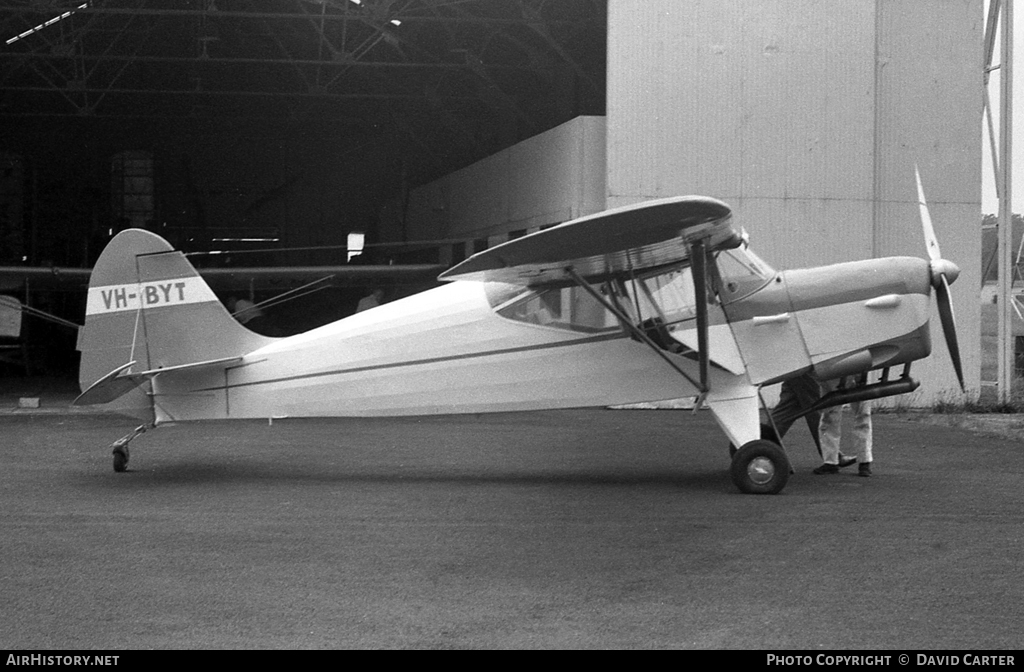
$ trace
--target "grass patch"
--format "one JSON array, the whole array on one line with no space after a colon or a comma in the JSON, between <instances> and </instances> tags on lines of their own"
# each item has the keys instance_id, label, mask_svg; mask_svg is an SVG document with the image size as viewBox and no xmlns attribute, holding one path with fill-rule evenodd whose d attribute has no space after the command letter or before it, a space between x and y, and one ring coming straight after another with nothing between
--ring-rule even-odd
<instances>
[{"instance_id":1,"label":"grass patch","mask_svg":"<svg viewBox=\"0 0 1024 672\"><path fill-rule=\"evenodd\" d=\"M993 388L984 389L980 394L966 394L955 391L948 391L940 395L938 399L931 405L931 411L940 414L1014 414L1024 412L1024 380L1016 375L1012 381L1010 398L1005 401L999 400L997 391Z\"/></svg>"},{"instance_id":2,"label":"grass patch","mask_svg":"<svg viewBox=\"0 0 1024 672\"><path fill-rule=\"evenodd\" d=\"M1011 414L1020 413L1024 407L1022 400L1014 399L1004 402L994 400L990 401L984 401L980 399L969 399L959 398L957 399L940 399L932 405L931 412L941 414L962 414L966 413L975 414Z\"/></svg>"}]
</instances>

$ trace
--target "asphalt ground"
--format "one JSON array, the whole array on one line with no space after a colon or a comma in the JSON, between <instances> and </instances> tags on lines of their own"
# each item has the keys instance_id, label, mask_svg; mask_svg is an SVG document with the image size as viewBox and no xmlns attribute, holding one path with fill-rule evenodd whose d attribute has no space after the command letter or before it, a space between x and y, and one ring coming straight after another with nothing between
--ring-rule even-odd
<instances>
[{"instance_id":1,"label":"asphalt ground","mask_svg":"<svg viewBox=\"0 0 1024 672\"><path fill-rule=\"evenodd\" d=\"M134 427L130 419L45 411L0 415L0 649L635 648L971 650L1020 648L1024 642L1023 471L1019 442L883 415L875 417L875 477L811 475L819 460L802 425L794 429L789 453L797 471L779 496L741 495L728 479L727 443L707 412L586 410L409 419L288 420L163 426L134 440L128 473L113 473L109 444Z\"/></svg>"}]
</instances>

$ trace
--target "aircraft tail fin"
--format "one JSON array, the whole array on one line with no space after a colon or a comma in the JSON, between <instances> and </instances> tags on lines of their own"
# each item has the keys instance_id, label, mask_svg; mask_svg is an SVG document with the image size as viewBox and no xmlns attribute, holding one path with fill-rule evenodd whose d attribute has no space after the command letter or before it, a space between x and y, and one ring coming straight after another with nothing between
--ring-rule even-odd
<instances>
[{"instance_id":1,"label":"aircraft tail fin","mask_svg":"<svg viewBox=\"0 0 1024 672\"><path fill-rule=\"evenodd\" d=\"M250 331L234 319L185 256L157 234L138 229L128 229L115 236L100 255L92 272L88 292L85 324L79 331L78 349L81 353L79 383L83 392L111 374L121 373L119 380L127 378L131 371L126 365L132 363L150 376L138 379L139 385L123 385L114 396L94 395L98 403L109 403L109 408L152 422L153 407L149 382L153 371L239 357L273 340Z\"/></svg>"}]
</instances>

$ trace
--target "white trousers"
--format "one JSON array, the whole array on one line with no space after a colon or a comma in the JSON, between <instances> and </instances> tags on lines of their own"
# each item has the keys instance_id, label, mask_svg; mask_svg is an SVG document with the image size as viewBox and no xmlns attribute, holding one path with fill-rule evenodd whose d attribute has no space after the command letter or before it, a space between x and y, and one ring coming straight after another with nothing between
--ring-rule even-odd
<instances>
[{"instance_id":1,"label":"white trousers","mask_svg":"<svg viewBox=\"0 0 1024 672\"><path fill-rule=\"evenodd\" d=\"M828 408L821 412L820 431L821 448L823 461L829 464L838 464L839 458L842 433L842 417L845 406L841 405ZM872 434L871 401L849 403L854 415L853 422L853 438L855 445L855 454L859 463L869 463L873 461L872 450ZM835 381L830 381L824 385L829 391L835 387Z\"/></svg>"}]
</instances>

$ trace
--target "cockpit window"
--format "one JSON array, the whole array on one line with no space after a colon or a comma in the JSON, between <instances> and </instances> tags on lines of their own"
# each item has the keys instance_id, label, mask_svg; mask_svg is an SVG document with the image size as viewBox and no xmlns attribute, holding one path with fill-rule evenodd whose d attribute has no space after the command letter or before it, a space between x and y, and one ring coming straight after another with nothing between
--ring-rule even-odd
<instances>
[{"instance_id":1,"label":"cockpit window","mask_svg":"<svg viewBox=\"0 0 1024 672\"><path fill-rule=\"evenodd\" d=\"M697 301L729 303L749 295L768 284L775 276L775 271L752 252L742 247L718 251L714 263L708 264L710 279L707 296L697 298L691 267L653 271L641 277L611 281L595 287L635 324L654 318L669 326L696 319ZM485 289L488 301L497 314L511 320L557 328L591 333L617 330L621 328L615 316L581 286L550 286L534 288L514 284L488 282Z\"/></svg>"},{"instance_id":2,"label":"cockpit window","mask_svg":"<svg viewBox=\"0 0 1024 672\"><path fill-rule=\"evenodd\" d=\"M644 281L650 300L640 303L643 308L647 303L651 307L642 314L646 317L660 316L668 326L696 317L696 295L691 271L688 267L682 269L646 278Z\"/></svg>"},{"instance_id":3,"label":"cockpit window","mask_svg":"<svg viewBox=\"0 0 1024 672\"><path fill-rule=\"evenodd\" d=\"M529 288L522 285L499 282L487 282L484 286L486 296L489 303L492 308L498 308L518 297L522 296L531 292Z\"/></svg>"},{"instance_id":4,"label":"cockpit window","mask_svg":"<svg viewBox=\"0 0 1024 672\"><path fill-rule=\"evenodd\" d=\"M532 289L513 285L496 286L504 283L488 283L487 296L496 313L508 319L556 328L593 333L619 329L618 322L609 311L581 287L573 286Z\"/></svg>"}]
</instances>

